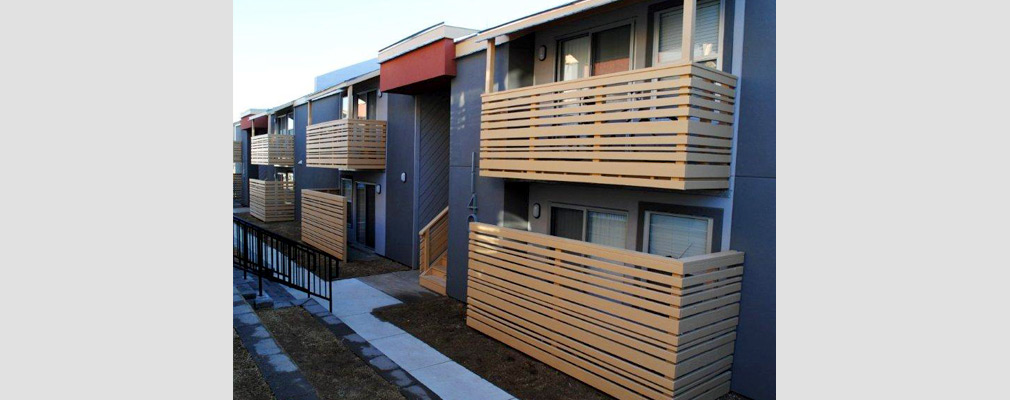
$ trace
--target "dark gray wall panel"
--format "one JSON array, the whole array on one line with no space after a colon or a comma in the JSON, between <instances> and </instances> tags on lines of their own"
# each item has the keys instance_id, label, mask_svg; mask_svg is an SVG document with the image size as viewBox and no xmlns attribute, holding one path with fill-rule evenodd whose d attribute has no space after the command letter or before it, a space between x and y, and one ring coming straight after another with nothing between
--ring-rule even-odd
<instances>
[{"instance_id":1,"label":"dark gray wall panel","mask_svg":"<svg viewBox=\"0 0 1010 400\"><path fill-rule=\"evenodd\" d=\"M775 189L775 178L759 178L737 177L735 185L735 198L732 225L731 249L745 252L745 270L742 289L740 320L737 332L733 369L732 390L756 400L775 399L776 334L775 325L776 306L775 301L776 286Z\"/></svg>"},{"instance_id":2,"label":"dark gray wall panel","mask_svg":"<svg viewBox=\"0 0 1010 400\"><path fill-rule=\"evenodd\" d=\"M732 390L756 400L768 400L776 397L775 374L776 363L775 318L776 273L775 194L776 93L775 2L747 1L744 13L743 56L741 61L738 133L733 213L730 248L746 253L741 303L740 321L734 357Z\"/></svg>"},{"instance_id":3,"label":"dark gray wall panel","mask_svg":"<svg viewBox=\"0 0 1010 400\"><path fill-rule=\"evenodd\" d=\"M425 226L448 205L449 129L449 100L447 92L420 95L415 97L418 123L418 167L417 224L419 228Z\"/></svg>"},{"instance_id":4,"label":"dark gray wall panel","mask_svg":"<svg viewBox=\"0 0 1010 400\"><path fill-rule=\"evenodd\" d=\"M414 100L412 96L387 93L382 94L388 97L387 138L387 174L386 185L383 189L387 196L386 221L386 257L415 268L414 257L414 245L417 236L413 224L414 183L413 168L415 123L414 118ZM400 177L401 173L406 173L406 182L401 182Z\"/></svg>"},{"instance_id":5,"label":"dark gray wall panel","mask_svg":"<svg viewBox=\"0 0 1010 400\"><path fill-rule=\"evenodd\" d=\"M341 96L337 95L333 95L313 102L312 107L313 111L312 120L313 124L325 122L339 119L341 103Z\"/></svg>"},{"instance_id":6,"label":"dark gray wall panel","mask_svg":"<svg viewBox=\"0 0 1010 400\"><path fill-rule=\"evenodd\" d=\"M466 301L468 226L467 218L470 213L467 207L471 191L471 154L478 151L481 107L480 96L483 92L486 53L482 51L457 59L457 75L452 81L450 95L450 121L449 248L446 291L449 296L461 301ZM477 221L499 225L503 206L503 183L501 179L477 177L478 208ZM496 55L495 81L499 88L503 88L507 67L507 46L499 46Z\"/></svg>"},{"instance_id":7,"label":"dark gray wall panel","mask_svg":"<svg viewBox=\"0 0 1010 400\"><path fill-rule=\"evenodd\" d=\"M775 177L776 137L776 93L775 2L750 1L746 3L742 68L739 86L740 93L739 102L740 106L736 166L736 176L767 177Z\"/></svg>"},{"instance_id":8,"label":"dark gray wall panel","mask_svg":"<svg viewBox=\"0 0 1010 400\"><path fill-rule=\"evenodd\" d=\"M339 171L335 169L319 168L310 168L305 165L306 149L307 105L303 105L295 108L294 112L295 134L294 152L295 156L295 164L294 169L296 195L295 196L295 217L297 222L301 217L301 189L339 188ZM316 114L316 104L313 104L313 114Z\"/></svg>"}]
</instances>

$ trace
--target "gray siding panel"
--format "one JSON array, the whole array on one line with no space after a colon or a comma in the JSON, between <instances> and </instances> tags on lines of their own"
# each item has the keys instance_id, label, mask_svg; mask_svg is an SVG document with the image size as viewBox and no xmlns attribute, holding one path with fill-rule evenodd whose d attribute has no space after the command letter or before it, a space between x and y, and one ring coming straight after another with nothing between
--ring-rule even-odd
<instances>
[{"instance_id":1,"label":"gray siding panel","mask_svg":"<svg viewBox=\"0 0 1010 400\"><path fill-rule=\"evenodd\" d=\"M740 78L740 105L732 224L730 248L745 252L746 260L742 291L740 321L734 357L732 389L745 396L758 400L767 400L776 398L776 326L776 240L775 229L776 199L775 164L776 124L775 92L776 76L775 2L748 1L745 5L743 43Z\"/></svg>"},{"instance_id":2,"label":"gray siding panel","mask_svg":"<svg viewBox=\"0 0 1010 400\"><path fill-rule=\"evenodd\" d=\"M401 263L415 267L414 258L414 245L418 238L413 226L414 218L413 210L414 202L414 175L413 168L415 123L414 118L414 100L412 96L387 93L382 94L388 97L387 136L387 182L383 190L387 197L388 204L386 210L386 241L385 256ZM401 182L400 177L401 173L406 173L406 182Z\"/></svg>"},{"instance_id":3,"label":"gray siding panel","mask_svg":"<svg viewBox=\"0 0 1010 400\"><path fill-rule=\"evenodd\" d=\"M416 96L419 140L419 167L417 207L418 213L418 227L423 227L448 205L449 129L449 99L447 93L436 93Z\"/></svg>"},{"instance_id":4,"label":"gray siding panel","mask_svg":"<svg viewBox=\"0 0 1010 400\"><path fill-rule=\"evenodd\" d=\"M295 107L294 113L295 133L294 151L295 157L295 165L293 169L295 180L295 188L296 192L295 199L295 220L300 222L301 214L301 189L338 188L340 172L336 169L318 168L310 168L305 165L306 151L306 129L308 120L307 105ZM313 103L313 119L318 115L316 111L317 104Z\"/></svg>"},{"instance_id":5,"label":"gray siding panel","mask_svg":"<svg viewBox=\"0 0 1010 400\"><path fill-rule=\"evenodd\" d=\"M479 150L479 136L481 103L480 96L483 92L486 53L483 51L457 59L457 75L452 81L450 95L450 162L449 201L449 247L446 288L448 296L461 301L466 301L468 226L467 219L470 213L467 207L471 193L471 154ZM478 209L477 221L499 225L503 208L503 197L504 185L502 179L477 177ZM499 88L503 88L507 69L507 47L501 45L497 50L495 79Z\"/></svg>"}]
</instances>

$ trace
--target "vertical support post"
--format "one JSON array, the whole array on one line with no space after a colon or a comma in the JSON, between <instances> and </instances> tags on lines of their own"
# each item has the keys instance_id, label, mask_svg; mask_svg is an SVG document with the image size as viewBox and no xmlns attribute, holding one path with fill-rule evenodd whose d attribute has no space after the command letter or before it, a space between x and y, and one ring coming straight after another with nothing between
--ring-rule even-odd
<instances>
[{"instance_id":1,"label":"vertical support post","mask_svg":"<svg viewBox=\"0 0 1010 400\"><path fill-rule=\"evenodd\" d=\"M308 99L307 104L307 125L312 125L312 101Z\"/></svg>"},{"instance_id":2,"label":"vertical support post","mask_svg":"<svg viewBox=\"0 0 1010 400\"><path fill-rule=\"evenodd\" d=\"M696 0L684 0L683 13L682 52L682 60L685 62L690 63L694 61L693 51L694 47L694 42L693 37L695 24L696 10Z\"/></svg>"},{"instance_id":3,"label":"vertical support post","mask_svg":"<svg viewBox=\"0 0 1010 400\"><path fill-rule=\"evenodd\" d=\"M276 130L275 117L273 114L269 114L268 116L267 114L267 120L268 124L267 131L268 134L276 133L275 130Z\"/></svg>"},{"instance_id":4,"label":"vertical support post","mask_svg":"<svg viewBox=\"0 0 1010 400\"><path fill-rule=\"evenodd\" d=\"M495 38L491 38L486 41L486 54L487 58L486 63L485 89L484 93L492 93L494 90L494 77L496 52Z\"/></svg>"},{"instance_id":5,"label":"vertical support post","mask_svg":"<svg viewBox=\"0 0 1010 400\"><path fill-rule=\"evenodd\" d=\"M348 107L348 112L349 114L347 118L348 120L353 119L357 117L357 106L356 102L354 98L353 85L349 85L347 89Z\"/></svg>"}]
</instances>

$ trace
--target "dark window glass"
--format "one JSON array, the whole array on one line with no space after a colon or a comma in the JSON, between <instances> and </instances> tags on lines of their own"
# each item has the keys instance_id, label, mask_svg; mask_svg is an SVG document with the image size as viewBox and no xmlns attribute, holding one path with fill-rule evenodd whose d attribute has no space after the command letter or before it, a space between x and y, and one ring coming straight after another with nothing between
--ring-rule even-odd
<instances>
[{"instance_id":1,"label":"dark window glass","mask_svg":"<svg viewBox=\"0 0 1010 400\"><path fill-rule=\"evenodd\" d=\"M592 76L630 70L630 26L622 26L593 34L593 67Z\"/></svg>"},{"instance_id":2,"label":"dark window glass","mask_svg":"<svg viewBox=\"0 0 1010 400\"><path fill-rule=\"evenodd\" d=\"M583 240L583 222L584 218L582 210L557 207L551 207L551 235L577 240Z\"/></svg>"}]
</instances>

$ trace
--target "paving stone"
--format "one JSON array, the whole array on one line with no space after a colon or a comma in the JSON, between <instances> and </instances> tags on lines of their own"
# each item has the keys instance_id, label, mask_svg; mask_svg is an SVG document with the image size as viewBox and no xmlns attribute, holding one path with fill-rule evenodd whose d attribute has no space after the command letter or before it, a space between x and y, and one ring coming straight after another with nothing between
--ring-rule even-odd
<instances>
[{"instance_id":1,"label":"paving stone","mask_svg":"<svg viewBox=\"0 0 1010 400\"><path fill-rule=\"evenodd\" d=\"M382 371L387 371L399 368L397 364L384 355L380 355L382 356L375 357L369 360L369 363L374 367Z\"/></svg>"},{"instance_id":2,"label":"paving stone","mask_svg":"<svg viewBox=\"0 0 1010 400\"><path fill-rule=\"evenodd\" d=\"M399 387L406 387L416 383L416 381L402 369L397 368L388 372L388 376L393 378L389 380L395 385Z\"/></svg>"},{"instance_id":3,"label":"paving stone","mask_svg":"<svg viewBox=\"0 0 1010 400\"><path fill-rule=\"evenodd\" d=\"M266 356L280 353L281 351L278 345L272 338L267 338L269 339L264 339L254 342L252 351L256 354L263 356Z\"/></svg>"},{"instance_id":4,"label":"paving stone","mask_svg":"<svg viewBox=\"0 0 1010 400\"><path fill-rule=\"evenodd\" d=\"M367 359L369 359L383 355L383 353L374 347L375 346L362 346L360 349L361 356Z\"/></svg>"},{"instance_id":5,"label":"paving stone","mask_svg":"<svg viewBox=\"0 0 1010 400\"><path fill-rule=\"evenodd\" d=\"M293 362L286 354L280 353L274 353L276 354L271 354L266 357L269 373L283 373L294 372L298 370L297 366Z\"/></svg>"},{"instance_id":6,"label":"paving stone","mask_svg":"<svg viewBox=\"0 0 1010 400\"><path fill-rule=\"evenodd\" d=\"M236 315L244 314L253 312L253 309L247 304L243 303L242 305L237 305L233 307L233 314Z\"/></svg>"},{"instance_id":7,"label":"paving stone","mask_svg":"<svg viewBox=\"0 0 1010 400\"><path fill-rule=\"evenodd\" d=\"M401 388L400 391L408 400L429 400L437 398L421 385L417 384L406 387Z\"/></svg>"},{"instance_id":8,"label":"paving stone","mask_svg":"<svg viewBox=\"0 0 1010 400\"><path fill-rule=\"evenodd\" d=\"M352 334L355 334L353 330L350 327L343 323L338 324L327 324L327 326L331 332L335 334L336 336L341 337Z\"/></svg>"},{"instance_id":9,"label":"paving stone","mask_svg":"<svg viewBox=\"0 0 1010 400\"><path fill-rule=\"evenodd\" d=\"M254 313L246 313L244 314L234 315L233 320L233 325L237 327L238 326L246 325L259 324L260 322L258 316Z\"/></svg>"}]
</instances>

